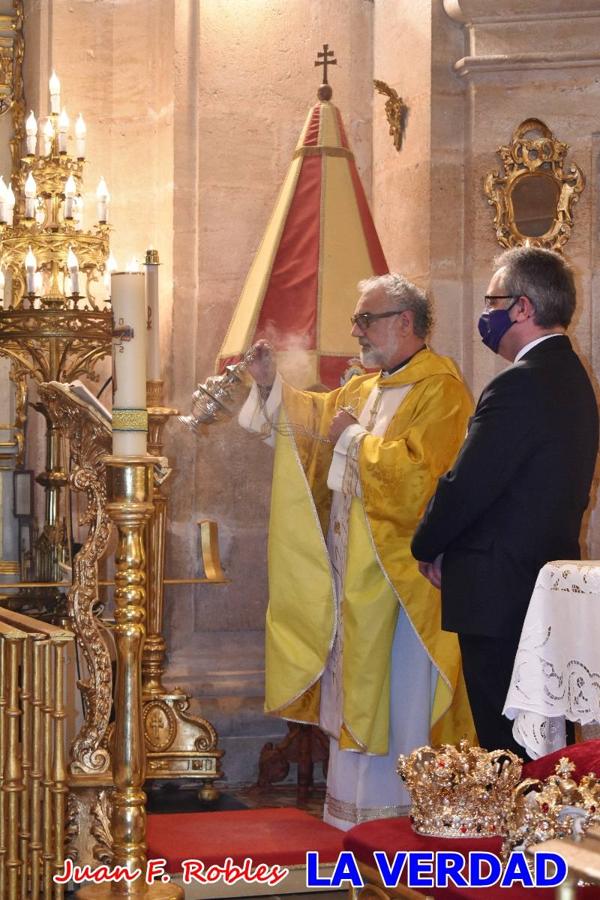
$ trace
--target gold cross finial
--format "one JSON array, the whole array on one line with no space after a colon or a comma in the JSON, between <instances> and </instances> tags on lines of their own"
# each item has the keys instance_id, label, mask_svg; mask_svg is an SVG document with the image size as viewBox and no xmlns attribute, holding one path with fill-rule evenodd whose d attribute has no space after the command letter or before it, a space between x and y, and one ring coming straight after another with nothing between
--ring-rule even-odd
<instances>
[{"instance_id":1,"label":"gold cross finial","mask_svg":"<svg viewBox=\"0 0 600 900\"><path fill-rule=\"evenodd\" d=\"M334 57L334 51L329 50L329 44L323 44L323 51L319 51L314 66L323 66L323 81L318 91L318 96L320 100L330 100L332 96L332 90L328 82L328 76L327 69L328 65L337 65L337 59L330 57Z\"/></svg>"}]
</instances>

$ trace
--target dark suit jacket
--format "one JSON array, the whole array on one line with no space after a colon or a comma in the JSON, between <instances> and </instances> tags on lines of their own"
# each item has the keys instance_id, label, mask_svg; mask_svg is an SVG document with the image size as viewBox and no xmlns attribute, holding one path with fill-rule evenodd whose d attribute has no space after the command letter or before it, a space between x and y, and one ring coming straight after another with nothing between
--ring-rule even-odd
<instances>
[{"instance_id":1,"label":"dark suit jacket","mask_svg":"<svg viewBox=\"0 0 600 900\"><path fill-rule=\"evenodd\" d=\"M578 535L588 499L598 446L598 411L591 383L567 336L552 337L531 349L520 361L494 378L482 393L454 468L440 479L436 491L414 536L411 551L418 560L431 561L444 552L442 571L442 626L445 630L474 635L518 637L540 567L552 559L580 559Z\"/></svg>"}]
</instances>

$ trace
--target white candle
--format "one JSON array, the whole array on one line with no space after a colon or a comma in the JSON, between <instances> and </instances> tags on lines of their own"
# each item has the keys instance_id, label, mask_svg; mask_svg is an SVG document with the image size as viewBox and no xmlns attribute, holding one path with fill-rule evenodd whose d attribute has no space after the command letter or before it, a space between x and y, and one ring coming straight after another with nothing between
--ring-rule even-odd
<instances>
[{"instance_id":1,"label":"white candle","mask_svg":"<svg viewBox=\"0 0 600 900\"><path fill-rule=\"evenodd\" d=\"M0 269L0 301L4 301L5 285L5 278L4 271Z\"/></svg>"},{"instance_id":2,"label":"white candle","mask_svg":"<svg viewBox=\"0 0 600 900\"><path fill-rule=\"evenodd\" d=\"M6 221L8 225L12 226L13 224L14 210L16 201L14 193L12 189L11 183L10 182L7 189L6 200Z\"/></svg>"},{"instance_id":3,"label":"white candle","mask_svg":"<svg viewBox=\"0 0 600 900\"><path fill-rule=\"evenodd\" d=\"M64 208L64 219L73 219L76 190L76 184L73 176L71 174L65 182L64 191L65 195Z\"/></svg>"},{"instance_id":4,"label":"white candle","mask_svg":"<svg viewBox=\"0 0 600 900\"><path fill-rule=\"evenodd\" d=\"M2 176L0 174L0 222L5 223L7 220L7 187Z\"/></svg>"},{"instance_id":5,"label":"white candle","mask_svg":"<svg viewBox=\"0 0 600 900\"><path fill-rule=\"evenodd\" d=\"M26 279L26 289L29 294L33 294L35 291L35 274L37 265L35 256L30 245L28 251L25 257Z\"/></svg>"},{"instance_id":6,"label":"white candle","mask_svg":"<svg viewBox=\"0 0 600 900\"><path fill-rule=\"evenodd\" d=\"M34 178L32 172L29 172L28 176L25 182L25 217L32 220L35 216L35 206L36 202L37 186Z\"/></svg>"},{"instance_id":7,"label":"white candle","mask_svg":"<svg viewBox=\"0 0 600 900\"><path fill-rule=\"evenodd\" d=\"M51 105L51 113L59 114L60 110L60 81L55 72L53 71L49 81L49 85Z\"/></svg>"},{"instance_id":8,"label":"white candle","mask_svg":"<svg viewBox=\"0 0 600 900\"><path fill-rule=\"evenodd\" d=\"M98 221L103 224L107 222L108 212L108 204L110 197L105 180L101 176L96 192Z\"/></svg>"},{"instance_id":9,"label":"white candle","mask_svg":"<svg viewBox=\"0 0 600 900\"><path fill-rule=\"evenodd\" d=\"M151 249L146 252L146 290L148 341L147 356L147 379L153 381L160 380L161 373L160 358L159 304L158 278L159 260L157 251Z\"/></svg>"},{"instance_id":10,"label":"white candle","mask_svg":"<svg viewBox=\"0 0 600 900\"><path fill-rule=\"evenodd\" d=\"M52 151L52 147L55 133L52 121L48 118L44 126L43 133L43 155L46 156L50 155Z\"/></svg>"},{"instance_id":11,"label":"white candle","mask_svg":"<svg viewBox=\"0 0 600 900\"><path fill-rule=\"evenodd\" d=\"M111 289L113 319L117 330L126 326L133 328L133 336L129 339L122 339L117 335L113 340L113 455L118 456L137 456L146 454L147 421L146 400L146 325L145 278L142 272L120 272L112 274Z\"/></svg>"},{"instance_id":12,"label":"white candle","mask_svg":"<svg viewBox=\"0 0 600 900\"><path fill-rule=\"evenodd\" d=\"M65 110L63 109L58 119L58 152L61 154L66 154L67 150L67 133L69 125L69 118Z\"/></svg>"},{"instance_id":13,"label":"white candle","mask_svg":"<svg viewBox=\"0 0 600 900\"><path fill-rule=\"evenodd\" d=\"M37 120L32 110L26 121L26 135L27 153L30 155L34 155L36 150L36 141L38 130Z\"/></svg>"},{"instance_id":14,"label":"white candle","mask_svg":"<svg viewBox=\"0 0 600 900\"><path fill-rule=\"evenodd\" d=\"M81 231L83 226L83 222L84 202L83 197L79 196L74 198L74 222L76 231Z\"/></svg>"},{"instance_id":15,"label":"white candle","mask_svg":"<svg viewBox=\"0 0 600 900\"><path fill-rule=\"evenodd\" d=\"M76 147L76 155L78 159L84 159L85 155L85 147L86 127L82 116L80 113L75 123Z\"/></svg>"},{"instance_id":16,"label":"white candle","mask_svg":"<svg viewBox=\"0 0 600 900\"><path fill-rule=\"evenodd\" d=\"M71 247L69 248L67 259L67 265L71 281L71 294L79 294L79 267L77 258Z\"/></svg>"}]
</instances>

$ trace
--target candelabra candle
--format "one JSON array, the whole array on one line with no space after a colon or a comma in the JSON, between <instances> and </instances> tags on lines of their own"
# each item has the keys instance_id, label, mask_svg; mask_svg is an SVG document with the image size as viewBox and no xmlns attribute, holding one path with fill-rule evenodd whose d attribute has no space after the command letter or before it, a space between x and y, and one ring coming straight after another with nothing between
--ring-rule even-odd
<instances>
[{"instance_id":1,"label":"candelabra candle","mask_svg":"<svg viewBox=\"0 0 600 900\"><path fill-rule=\"evenodd\" d=\"M12 189L12 185L9 183L7 190L6 199L6 224L13 226L14 210L16 201L14 193Z\"/></svg>"},{"instance_id":2,"label":"candelabra candle","mask_svg":"<svg viewBox=\"0 0 600 900\"><path fill-rule=\"evenodd\" d=\"M85 147L86 127L82 115L79 113L75 126L75 131L76 139L75 143L76 147L76 157L81 160L85 158Z\"/></svg>"},{"instance_id":3,"label":"candelabra candle","mask_svg":"<svg viewBox=\"0 0 600 900\"><path fill-rule=\"evenodd\" d=\"M157 251L151 249L146 252L146 285L148 318L147 323L148 328L147 379L151 381L159 381L161 376L160 357L159 305L158 276L159 259Z\"/></svg>"},{"instance_id":4,"label":"candelabra candle","mask_svg":"<svg viewBox=\"0 0 600 900\"><path fill-rule=\"evenodd\" d=\"M76 196L74 199L74 223L76 231L81 231L83 226L84 199L80 196Z\"/></svg>"},{"instance_id":5,"label":"candelabra candle","mask_svg":"<svg viewBox=\"0 0 600 900\"><path fill-rule=\"evenodd\" d=\"M25 217L32 220L35 216L35 211L37 187L33 174L30 171L25 182Z\"/></svg>"},{"instance_id":6,"label":"candelabra candle","mask_svg":"<svg viewBox=\"0 0 600 900\"><path fill-rule=\"evenodd\" d=\"M25 257L26 279L26 289L29 294L35 294L35 274L37 265L35 256L30 245Z\"/></svg>"},{"instance_id":7,"label":"candelabra candle","mask_svg":"<svg viewBox=\"0 0 600 900\"><path fill-rule=\"evenodd\" d=\"M55 72L53 71L49 80L49 84L51 107L51 113L60 114L60 81Z\"/></svg>"},{"instance_id":8,"label":"candelabra candle","mask_svg":"<svg viewBox=\"0 0 600 900\"><path fill-rule=\"evenodd\" d=\"M67 265L71 281L71 290L72 294L79 294L79 267L77 258L71 247L69 248L67 259Z\"/></svg>"},{"instance_id":9,"label":"candelabra candle","mask_svg":"<svg viewBox=\"0 0 600 900\"><path fill-rule=\"evenodd\" d=\"M26 136L27 151L28 155L35 155L36 147L36 142L38 130L37 120L32 110L26 121Z\"/></svg>"},{"instance_id":10,"label":"candelabra candle","mask_svg":"<svg viewBox=\"0 0 600 900\"><path fill-rule=\"evenodd\" d=\"M73 219L76 195L76 184L72 175L70 175L66 182L64 187L65 199L63 207L64 215L64 219Z\"/></svg>"},{"instance_id":11,"label":"candelabra candle","mask_svg":"<svg viewBox=\"0 0 600 900\"><path fill-rule=\"evenodd\" d=\"M53 125L51 120L47 118L43 131L43 155L46 156L50 155L52 151L52 147L55 134Z\"/></svg>"},{"instance_id":12,"label":"candelabra candle","mask_svg":"<svg viewBox=\"0 0 600 900\"><path fill-rule=\"evenodd\" d=\"M0 176L0 223L6 223L7 219L7 187L2 176Z\"/></svg>"},{"instance_id":13,"label":"candelabra candle","mask_svg":"<svg viewBox=\"0 0 600 900\"><path fill-rule=\"evenodd\" d=\"M41 296L43 292L43 276L41 272L35 272L34 277L34 292L36 296Z\"/></svg>"},{"instance_id":14,"label":"candelabra candle","mask_svg":"<svg viewBox=\"0 0 600 900\"><path fill-rule=\"evenodd\" d=\"M108 214L108 205L110 198L106 183L103 177L101 177L96 191L97 207L97 215L99 223L104 224L107 222Z\"/></svg>"},{"instance_id":15,"label":"candelabra candle","mask_svg":"<svg viewBox=\"0 0 600 900\"><path fill-rule=\"evenodd\" d=\"M144 274L140 272L120 272L111 275L111 298L116 335L113 344L113 455L118 456L138 456L146 454L147 422L146 397L146 311ZM129 328L129 334L122 333L125 328Z\"/></svg>"},{"instance_id":16,"label":"candelabra candle","mask_svg":"<svg viewBox=\"0 0 600 900\"><path fill-rule=\"evenodd\" d=\"M69 119L65 109L63 109L58 119L58 152L61 154L66 154L67 150L67 133L69 125Z\"/></svg>"},{"instance_id":17,"label":"candelabra candle","mask_svg":"<svg viewBox=\"0 0 600 900\"><path fill-rule=\"evenodd\" d=\"M5 277L4 273L1 269L0 272L0 302L4 302L5 284Z\"/></svg>"}]
</instances>

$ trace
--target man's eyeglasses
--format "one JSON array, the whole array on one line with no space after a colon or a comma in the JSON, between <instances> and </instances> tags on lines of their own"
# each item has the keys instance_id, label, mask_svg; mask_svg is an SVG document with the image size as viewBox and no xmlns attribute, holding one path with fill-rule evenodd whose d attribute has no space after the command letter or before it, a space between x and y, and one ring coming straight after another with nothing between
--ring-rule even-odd
<instances>
[{"instance_id":1,"label":"man's eyeglasses","mask_svg":"<svg viewBox=\"0 0 600 900\"><path fill-rule=\"evenodd\" d=\"M484 305L485 311L489 311L494 309L496 305L497 301L506 300L517 300L519 295L485 295L484 300Z\"/></svg>"},{"instance_id":2,"label":"man's eyeglasses","mask_svg":"<svg viewBox=\"0 0 600 900\"><path fill-rule=\"evenodd\" d=\"M357 325L362 331L366 331L375 320L397 315L400 314L406 310L395 310L379 313L371 313L367 312L354 315L350 319L353 326Z\"/></svg>"}]
</instances>

